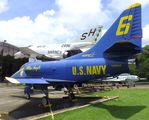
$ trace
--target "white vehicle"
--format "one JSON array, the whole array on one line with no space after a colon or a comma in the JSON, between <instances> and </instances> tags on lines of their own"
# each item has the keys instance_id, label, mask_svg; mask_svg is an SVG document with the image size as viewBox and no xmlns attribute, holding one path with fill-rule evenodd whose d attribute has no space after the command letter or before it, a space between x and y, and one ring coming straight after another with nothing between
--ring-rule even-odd
<instances>
[{"instance_id":1,"label":"white vehicle","mask_svg":"<svg viewBox=\"0 0 149 120\"><path fill-rule=\"evenodd\" d=\"M47 45L33 46L33 45L26 47L20 47L20 51L14 54L15 58L15 59L27 57L27 58L36 59L36 57L39 57L44 56L50 58L58 59L62 59L76 54L82 52L86 51L88 49L95 44L98 39L99 41L99 39L101 35L102 26L97 26L95 27L90 29L86 32L82 33L80 37L79 38L69 42L62 44L53 44Z\"/></svg>"},{"instance_id":2,"label":"white vehicle","mask_svg":"<svg viewBox=\"0 0 149 120\"><path fill-rule=\"evenodd\" d=\"M109 82L114 84L118 83L123 85L127 85L127 87L131 86L135 86L135 82L139 80L139 77L135 75L131 75L127 73L123 73L118 76L116 77L107 77L106 80L102 80L105 82Z\"/></svg>"}]
</instances>

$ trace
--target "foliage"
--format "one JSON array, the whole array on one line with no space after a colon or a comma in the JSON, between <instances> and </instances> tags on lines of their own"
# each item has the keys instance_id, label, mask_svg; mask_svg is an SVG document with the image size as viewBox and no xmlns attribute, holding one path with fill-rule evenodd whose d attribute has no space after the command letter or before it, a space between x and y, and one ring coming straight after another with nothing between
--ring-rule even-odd
<instances>
[{"instance_id":1,"label":"foliage","mask_svg":"<svg viewBox=\"0 0 149 120\"><path fill-rule=\"evenodd\" d=\"M143 52L140 54L139 54L137 58L138 62L138 64L136 68L134 65L130 65L130 71L132 74L136 74L140 77L147 78L149 81L149 45L146 45L144 48Z\"/></svg>"}]
</instances>

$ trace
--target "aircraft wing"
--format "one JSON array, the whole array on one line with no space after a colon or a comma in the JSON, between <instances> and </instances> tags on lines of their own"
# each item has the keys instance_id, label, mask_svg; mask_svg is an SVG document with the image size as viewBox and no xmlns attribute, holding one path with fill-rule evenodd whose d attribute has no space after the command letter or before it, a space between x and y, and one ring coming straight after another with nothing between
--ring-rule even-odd
<instances>
[{"instance_id":1,"label":"aircraft wing","mask_svg":"<svg viewBox=\"0 0 149 120\"><path fill-rule=\"evenodd\" d=\"M25 78L19 79L21 78L18 79L10 77L5 77L5 79L12 83L17 84L43 84L58 83L65 83L63 82L72 83L75 81L66 80L56 79L51 79L37 78Z\"/></svg>"},{"instance_id":2,"label":"aircraft wing","mask_svg":"<svg viewBox=\"0 0 149 120\"><path fill-rule=\"evenodd\" d=\"M115 78L110 79L112 78L105 80L102 81L105 82L123 82L127 80L124 78L119 79Z\"/></svg>"},{"instance_id":3,"label":"aircraft wing","mask_svg":"<svg viewBox=\"0 0 149 120\"><path fill-rule=\"evenodd\" d=\"M38 53L27 47L21 47L19 48L22 53L26 55L35 56L40 56L42 55Z\"/></svg>"}]
</instances>

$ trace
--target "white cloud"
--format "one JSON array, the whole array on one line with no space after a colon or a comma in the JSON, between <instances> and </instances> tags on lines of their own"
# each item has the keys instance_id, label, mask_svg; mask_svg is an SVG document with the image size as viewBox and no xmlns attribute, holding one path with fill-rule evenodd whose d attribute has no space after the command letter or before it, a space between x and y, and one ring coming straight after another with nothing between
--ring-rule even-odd
<instances>
[{"instance_id":1,"label":"white cloud","mask_svg":"<svg viewBox=\"0 0 149 120\"><path fill-rule=\"evenodd\" d=\"M102 7L101 0L80 0L78 5L75 0L56 0L56 4L58 8L58 11L52 10L48 10L38 14L36 18L33 20L29 19L31 18L27 16L22 17L18 17L7 21L0 21L0 40L2 40L6 39L8 42L18 46L26 46L31 44L35 45L36 44L44 44L57 43L61 43L73 38L82 30L86 28L91 27L97 25L102 25L108 21L108 16L107 18L108 11L105 11Z\"/></svg>"},{"instance_id":2,"label":"white cloud","mask_svg":"<svg viewBox=\"0 0 149 120\"><path fill-rule=\"evenodd\" d=\"M29 44L29 41L31 41L33 37L32 31L32 27L33 23L30 19L29 17L25 17L19 18L21 17L18 17L11 20L5 21L0 21L0 39L2 40L6 39L9 43L12 43L17 45L18 44L25 44L23 43Z\"/></svg>"},{"instance_id":3,"label":"white cloud","mask_svg":"<svg viewBox=\"0 0 149 120\"><path fill-rule=\"evenodd\" d=\"M143 40L142 43L143 41L143 46L148 45L149 45L149 24L147 25L143 28Z\"/></svg>"},{"instance_id":4,"label":"white cloud","mask_svg":"<svg viewBox=\"0 0 149 120\"><path fill-rule=\"evenodd\" d=\"M111 13L107 10L103 9L102 5L101 0L80 0L78 5L75 0L56 0L56 4L58 9L57 11L53 10L54 9L44 11L43 13L39 13L33 21L29 16L19 17L6 21L0 21L0 40L6 40L10 43L19 46L23 46L45 44L62 43L64 42L73 39L84 30L97 25L106 25L109 21L111 22L109 19L109 14L111 17ZM147 40L149 37L147 37L147 32L144 33L145 40L143 40L143 44L147 44ZM142 30L146 31L149 30L149 26L147 26ZM104 26L103 33L105 32L105 28ZM111 5L113 2L116 0L112 0ZM120 5L115 5L118 6L122 6ZM148 3L147 1L146 4Z\"/></svg>"},{"instance_id":5,"label":"white cloud","mask_svg":"<svg viewBox=\"0 0 149 120\"><path fill-rule=\"evenodd\" d=\"M149 0L132 0L134 1L128 0L111 0L110 4L108 6L110 9L111 7L113 11L114 10L118 12L123 10L129 6L130 5L136 3L141 3L144 8L145 6L149 5Z\"/></svg>"},{"instance_id":6,"label":"white cloud","mask_svg":"<svg viewBox=\"0 0 149 120\"><path fill-rule=\"evenodd\" d=\"M52 16L56 13L55 12L52 8L52 10L48 10L44 12L43 11L43 15L48 16Z\"/></svg>"},{"instance_id":7,"label":"white cloud","mask_svg":"<svg viewBox=\"0 0 149 120\"><path fill-rule=\"evenodd\" d=\"M149 5L149 0L136 0L139 2L144 6L145 6Z\"/></svg>"},{"instance_id":8,"label":"white cloud","mask_svg":"<svg viewBox=\"0 0 149 120\"><path fill-rule=\"evenodd\" d=\"M102 6L101 1L102 0L82 0L78 2L77 4L75 0L57 0L56 2L60 9L60 12L59 12L61 16L60 19L61 22L65 24L69 24L73 25L73 26L76 30L78 26L83 29L86 27L93 25L99 24L103 25L102 24L108 21L108 19L107 15L108 11L105 11Z\"/></svg>"},{"instance_id":9,"label":"white cloud","mask_svg":"<svg viewBox=\"0 0 149 120\"><path fill-rule=\"evenodd\" d=\"M8 8L8 0L0 0L0 13L1 13L7 10Z\"/></svg>"}]
</instances>

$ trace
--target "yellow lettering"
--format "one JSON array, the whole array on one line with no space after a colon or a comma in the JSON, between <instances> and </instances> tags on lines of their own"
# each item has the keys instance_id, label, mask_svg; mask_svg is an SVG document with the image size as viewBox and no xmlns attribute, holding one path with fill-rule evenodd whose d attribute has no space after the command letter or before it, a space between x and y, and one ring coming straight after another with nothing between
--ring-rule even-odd
<instances>
[{"instance_id":1,"label":"yellow lettering","mask_svg":"<svg viewBox=\"0 0 149 120\"><path fill-rule=\"evenodd\" d=\"M72 74L75 75L77 74L76 67L74 65L72 68Z\"/></svg>"},{"instance_id":2,"label":"yellow lettering","mask_svg":"<svg viewBox=\"0 0 149 120\"><path fill-rule=\"evenodd\" d=\"M91 67L93 66L86 66L86 73L87 75L91 75L92 73L92 68Z\"/></svg>"},{"instance_id":3,"label":"yellow lettering","mask_svg":"<svg viewBox=\"0 0 149 120\"><path fill-rule=\"evenodd\" d=\"M86 70L87 71L83 71L85 70L83 66L79 66L78 69L78 73L77 71L77 67L75 66L72 67L72 74L75 75L100 75L102 71L102 74L106 74L106 65L100 65L98 66L85 66Z\"/></svg>"},{"instance_id":4,"label":"yellow lettering","mask_svg":"<svg viewBox=\"0 0 149 120\"><path fill-rule=\"evenodd\" d=\"M37 70L36 71L40 70L40 67L33 67L33 70Z\"/></svg>"},{"instance_id":5,"label":"yellow lettering","mask_svg":"<svg viewBox=\"0 0 149 120\"><path fill-rule=\"evenodd\" d=\"M96 71L99 76L100 74L100 70L101 66L96 66Z\"/></svg>"},{"instance_id":6,"label":"yellow lettering","mask_svg":"<svg viewBox=\"0 0 149 120\"><path fill-rule=\"evenodd\" d=\"M126 24L123 23L125 20L130 21L132 20L132 15L127 15L129 16L125 16L121 17L118 27L116 32L116 36L118 36L123 35L128 33L130 27L130 23L126 23Z\"/></svg>"},{"instance_id":7,"label":"yellow lettering","mask_svg":"<svg viewBox=\"0 0 149 120\"><path fill-rule=\"evenodd\" d=\"M22 68L18 71L20 72L20 77L24 76L23 75L24 68Z\"/></svg>"},{"instance_id":8,"label":"yellow lettering","mask_svg":"<svg viewBox=\"0 0 149 120\"><path fill-rule=\"evenodd\" d=\"M105 65L101 66L101 67L103 74L106 74L106 65Z\"/></svg>"},{"instance_id":9,"label":"yellow lettering","mask_svg":"<svg viewBox=\"0 0 149 120\"><path fill-rule=\"evenodd\" d=\"M33 69L29 66L25 68L27 69L25 70L31 70Z\"/></svg>"},{"instance_id":10,"label":"yellow lettering","mask_svg":"<svg viewBox=\"0 0 149 120\"><path fill-rule=\"evenodd\" d=\"M96 67L97 66L93 66L93 70L92 75L96 75L97 74Z\"/></svg>"},{"instance_id":11,"label":"yellow lettering","mask_svg":"<svg viewBox=\"0 0 149 120\"><path fill-rule=\"evenodd\" d=\"M79 69L79 75L83 75L83 66L80 66Z\"/></svg>"}]
</instances>

